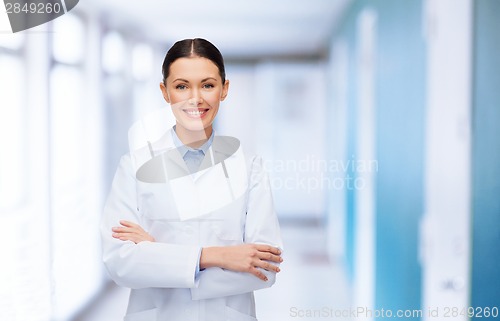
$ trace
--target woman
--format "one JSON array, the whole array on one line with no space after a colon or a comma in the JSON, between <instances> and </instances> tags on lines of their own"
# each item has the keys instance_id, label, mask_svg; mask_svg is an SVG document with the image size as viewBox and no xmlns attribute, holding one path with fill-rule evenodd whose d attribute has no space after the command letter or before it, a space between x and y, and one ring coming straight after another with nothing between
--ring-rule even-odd
<instances>
[{"instance_id":1,"label":"woman","mask_svg":"<svg viewBox=\"0 0 500 321\"><path fill-rule=\"evenodd\" d=\"M214 45L203 39L187 39L175 43L166 55L163 65L163 81L159 84L164 98L171 106L177 124L157 141L148 141L145 148L132 151L121 158L105 207L101 228L103 243L103 261L116 284L132 288L125 321L186 320L256 320L253 291L271 286L279 269L282 245L277 217L274 211L268 178L258 157L245 157L237 139L216 136L212 126L221 102L228 95L229 83L226 79L222 55Z\"/></svg>"}]
</instances>

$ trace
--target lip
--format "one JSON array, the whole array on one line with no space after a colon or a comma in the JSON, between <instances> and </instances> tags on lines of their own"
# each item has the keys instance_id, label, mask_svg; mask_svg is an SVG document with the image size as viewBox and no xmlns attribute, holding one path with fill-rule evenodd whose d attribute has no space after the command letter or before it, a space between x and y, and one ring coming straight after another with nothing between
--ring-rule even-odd
<instances>
[{"instance_id":1,"label":"lip","mask_svg":"<svg viewBox=\"0 0 500 321\"><path fill-rule=\"evenodd\" d=\"M195 119L200 119L206 117L210 109L208 108L189 108L185 109L182 109L182 110L186 115L188 118Z\"/></svg>"}]
</instances>

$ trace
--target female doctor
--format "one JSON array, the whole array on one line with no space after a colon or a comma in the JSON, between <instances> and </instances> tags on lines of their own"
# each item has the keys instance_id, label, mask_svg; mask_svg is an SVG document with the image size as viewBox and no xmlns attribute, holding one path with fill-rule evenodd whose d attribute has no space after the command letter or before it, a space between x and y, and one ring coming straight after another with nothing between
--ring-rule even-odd
<instances>
[{"instance_id":1,"label":"female doctor","mask_svg":"<svg viewBox=\"0 0 500 321\"><path fill-rule=\"evenodd\" d=\"M130 298L125 321L186 321L257 320L253 291L272 286L280 269L282 245L277 217L274 211L268 176L264 171L261 157L245 157L237 139L216 136L212 126L221 102L228 95L229 83L226 79L222 55L214 45L206 40L197 38L176 42L167 53L163 63L163 80L159 86L166 102L170 104L177 124L157 141L148 141L146 148L128 153L121 158L105 207L101 227L103 250L103 260L113 280L119 285L131 288Z\"/></svg>"}]
</instances>

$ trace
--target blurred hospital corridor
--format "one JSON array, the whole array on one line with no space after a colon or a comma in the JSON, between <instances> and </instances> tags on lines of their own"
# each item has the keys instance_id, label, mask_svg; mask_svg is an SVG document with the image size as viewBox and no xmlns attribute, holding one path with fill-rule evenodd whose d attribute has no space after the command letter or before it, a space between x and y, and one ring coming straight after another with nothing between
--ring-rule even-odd
<instances>
[{"instance_id":1,"label":"blurred hospital corridor","mask_svg":"<svg viewBox=\"0 0 500 321\"><path fill-rule=\"evenodd\" d=\"M16 33L10 29L14 16L0 13L0 220L2 235L0 274L0 321L124 321L130 290L115 285L104 265L100 228L103 211L121 157L133 151L132 129L147 121L162 123L158 138L173 127L176 120L161 91L162 64L167 50L179 39L206 38L222 52L229 89L213 124L216 135L237 138L245 156L259 155L269 179L275 211L281 226L284 247L282 268L273 287L255 291L257 320L261 321L380 320L500 320L500 32L500 0L353 0L223 1L152 1L84 0L70 9L67 4L63 11L49 15L50 21ZM33 16L19 9L16 17L27 25L34 22Z\"/></svg>"}]
</instances>

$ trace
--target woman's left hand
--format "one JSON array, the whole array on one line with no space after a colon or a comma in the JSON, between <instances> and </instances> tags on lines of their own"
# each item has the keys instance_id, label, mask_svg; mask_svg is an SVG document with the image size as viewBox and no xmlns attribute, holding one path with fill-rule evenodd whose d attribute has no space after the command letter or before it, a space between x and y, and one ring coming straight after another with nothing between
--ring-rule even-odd
<instances>
[{"instance_id":1,"label":"woman's left hand","mask_svg":"<svg viewBox=\"0 0 500 321\"><path fill-rule=\"evenodd\" d=\"M114 232L111 237L124 241L132 241L137 244L143 241L155 242L155 239L150 235L139 225L135 223L129 221L121 220L120 223L123 226L117 227L113 227L112 230Z\"/></svg>"}]
</instances>

